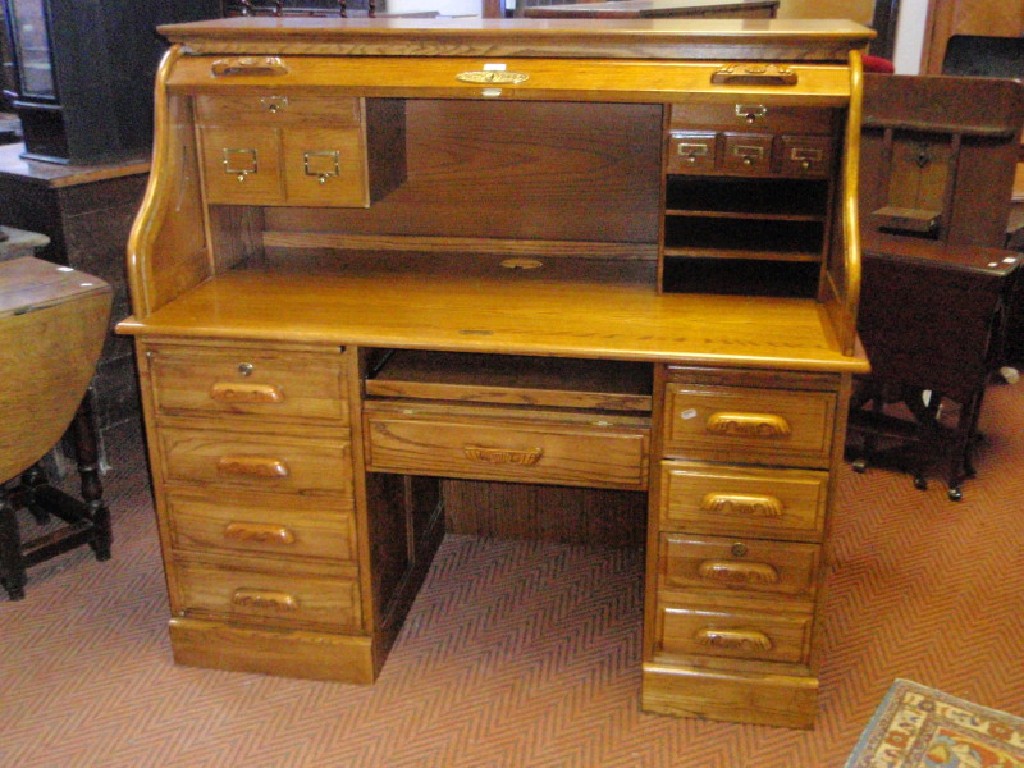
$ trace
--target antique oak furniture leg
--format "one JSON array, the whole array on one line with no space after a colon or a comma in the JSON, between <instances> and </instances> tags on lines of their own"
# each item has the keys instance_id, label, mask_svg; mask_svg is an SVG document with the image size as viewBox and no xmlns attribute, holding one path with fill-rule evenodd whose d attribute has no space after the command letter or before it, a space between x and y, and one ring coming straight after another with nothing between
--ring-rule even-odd
<instances>
[{"instance_id":1,"label":"antique oak furniture leg","mask_svg":"<svg viewBox=\"0 0 1024 768\"><path fill-rule=\"evenodd\" d=\"M7 592L11 600L19 600L23 598L26 579L25 567L20 551L19 525L17 520L15 508L6 489L0 485L0 583Z\"/></svg>"}]
</instances>

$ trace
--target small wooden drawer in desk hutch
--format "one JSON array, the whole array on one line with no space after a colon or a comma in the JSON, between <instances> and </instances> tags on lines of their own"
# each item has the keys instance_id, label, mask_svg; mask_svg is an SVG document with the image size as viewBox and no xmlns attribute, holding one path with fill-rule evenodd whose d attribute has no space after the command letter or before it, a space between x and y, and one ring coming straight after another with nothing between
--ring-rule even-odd
<instances>
[{"instance_id":1,"label":"small wooden drawer in desk hutch","mask_svg":"<svg viewBox=\"0 0 1024 768\"><path fill-rule=\"evenodd\" d=\"M828 249L828 219L840 125L836 110L747 102L719 104L673 104L670 109L666 147L666 204L663 241L664 291L710 290L716 292L749 292L752 286L770 295L815 295L819 278L817 267ZM731 277L740 269L749 276L740 290Z\"/></svg>"},{"instance_id":2,"label":"small wooden drawer in desk hutch","mask_svg":"<svg viewBox=\"0 0 1024 768\"><path fill-rule=\"evenodd\" d=\"M365 207L394 188L404 177L404 164L389 154L399 145L394 139L404 134L404 110L401 102L390 100L369 100L350 96L318 97L286 90L259 94L198 96L196 106L207 201L214 204L232 204Z\"/></svg>"},{"instance_id":3,"label":"small wooden drawer in desk hutch","mask_svg":"<svg viewBox=\"0 0 1024 768\"><path fill-rule=\"evenodd\" d=\"M512 530L519 536L646 546L641 706L651 712L800 727L814 721L829 516L852 376L868 369L855 335L859 275L854 176L841 171L856 159L859 56L873 33L849 22L691 23L612 21L613 29L522 20L424 20L401 27L387 21L230 19L160 28L174 45L158 73L154 171L128 247L133 313L118 329L135 336L159 533L168 588L173 658L188 665L362 683L376 680L444 535L476 513L469 531Z\"/></svg>"}]
</instances>

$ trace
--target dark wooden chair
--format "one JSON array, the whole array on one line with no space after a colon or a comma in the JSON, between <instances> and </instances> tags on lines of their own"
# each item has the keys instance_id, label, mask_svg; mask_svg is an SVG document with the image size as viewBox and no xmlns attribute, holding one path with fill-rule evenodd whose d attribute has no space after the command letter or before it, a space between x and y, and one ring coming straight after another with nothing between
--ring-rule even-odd
<instances>
[{"instance_id":1,"label":"dark wooden chair","mask_svg":"<svg viewBox=\"0 0 1024 768\"><path fill-rule=\"evenodd\" d=\"M0 358L0 480L0 583L12 600L24 597L27 567L87 543L100 561L110 557L110 522L99 479L98 450L87 389L106 336L112 289L100 279L29 256L0 262L0 346L5 352ZM61 490L49 481L40 461L70 427L81 480L82 499ZM28 510L39 524L48 524L52 515L64 523L33 539L22 538L17 513L22 507Z\"/></svg>"}]
</instances>

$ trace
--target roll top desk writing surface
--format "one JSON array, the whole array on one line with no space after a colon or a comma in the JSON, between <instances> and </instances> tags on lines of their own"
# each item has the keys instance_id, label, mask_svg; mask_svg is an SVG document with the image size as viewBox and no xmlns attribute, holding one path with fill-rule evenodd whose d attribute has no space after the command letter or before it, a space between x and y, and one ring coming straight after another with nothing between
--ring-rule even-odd
<instances>
[{"instance_id":1,"label":"roll top desk writing surface","mask_svg":"<svg viewBox=\"0 0 1024 768\"><path fill-rule=\"evenodd\" d=\"M135 335L171 614L174 659L184 664L365 683L375 680L444 531L445 489L453 482L586 490L600 496L609 521L640 497L647 509L642 706L650 711L805 727L814 721L824 577L851 376L867 369L854 335L859 285L856 190L861 50L872 33L847 22L579 22L463 20L324 21L233 19L161 28L174 45L158 73L154 174L128 246L134 313L119 329Z\"/></svg>"}]
</instances>

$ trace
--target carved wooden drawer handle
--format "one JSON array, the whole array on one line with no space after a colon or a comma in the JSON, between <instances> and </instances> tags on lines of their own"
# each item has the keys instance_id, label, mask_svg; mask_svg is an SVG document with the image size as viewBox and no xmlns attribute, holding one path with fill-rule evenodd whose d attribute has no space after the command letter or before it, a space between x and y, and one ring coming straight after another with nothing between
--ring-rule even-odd
<instances>
[{"instance_id":1,"label":"carved wooden drawer handle","mask_svg":"<svg viewBox=\"0 0 1024 768\"><path fill-rule=\"evenodd\" d=\"M695 638L698 644L711 648L741 651L759 651L764 652L772 649L771 639L765 634L755 630L744 630L703 628L699 631Z\"/></svg>"},{"instance_id":2,"label":"carved wooden drawer handle","mask_svg":"<svg viewBox=\"0 0 1024 768\"><path fill-rule=\"evenodd\" d=\"M774 414L737 412L715 412L708 417L706 424L707 431L713 434L746 437L780 438L790 434L790 425L784 417Z\"/></svg>"},{"instance_id":3,"label":"carved wooden drawer handle","mask_svg":"<svg viewBox=\"0 0 1024 768\"><path fill-rule=\"evenodd\" d=\"M293 612L298 610L300 606L297 598L293 595L282 592L248 588L239 588L233 593L231 601L233 605L243 608L272 610L282 612Z\"/></svg>"},{"instance_id":4,"label":"carved wooden drawer handle","mask_svg":"<svg viewBox=\"0 0 1024 768\"><path fill-rule=\"evenodd\" d=\"M290 529L278 525L238 522L231 522L224 529L224 538L233 541L263 543L282 545L292 545L295 541L294 533Z\"/></svg>"},{"instance_id":5,"label":"carved wooden drawer handle","mask_svg":"<svg viewBox=\"0 0 1024 768\"><path fill-rule=\"evenodd\" d=\"M731 561L721 561L709 560L701 562L698 568L698 573L701 579L721 583L762 584L778 584L779 576L777 570L772 566L765 563L751 563Z\"/></svg>"},{"instance_id":6,"label":"carved wooden drawer handle","mask_svg":"<svg viewBox=\"0 0 1024 768\"><path fill-rule=\"evenodd\" d=\"M274 385L248 383L218 382L213 384L210 391L210 397L217 402L250 404L279 403L284 400L284 396L280 389Z\"/></svg>"},{"instance_id":7,"label":"carved wooden drawer handle","mask_svg":"<svg viewBox=\"0 0 1024 768\"><path fill-rule=\"evenodd\" d=\"M211 64L211 74L215 77L246 76L274 76L286 74L290 71L280 58L273 56L263 57L241 57L218 59Z\"/></svg>"},{"instance_id":8,"label":"carved wooden drawer handle","mask_svg":"<svg viewBox=\"0 0 1024 768\"><path fill-rule=\"evenodd\" d=\"M730 493L718 493L705 494L700 503L700 511L727 514L742 514L754 517L777 518L782 516L784 506L781 500L774 496L766 495Z\"/></svg>"},{"instance_id":9,"label":"carved wooden drawer handle","mask_svg":"<svg viewBox=\"0 0 1024 768\"><path fill-rule=\"evenodd\" d=\"M223 474L263 478L281 478L288 477L290 473L288 466L284 461L270 457L245 455L227 455L219 458L216 465L217 471Z\"/></svg>"},{"instance_id":10,"label":"carved wooden drawer handle","mask_svg":"<svg viewBox=\"0 0 1024 768\"><path fill-rule=\"evenodd\" d=\"M498 448L475 445L464 445L464 455L471 460L494 464L514 464L524 466L531 466L536 465L543 455L543 448L535 448L522 450L503 448Z\"/></svg>"}]
</instances>

